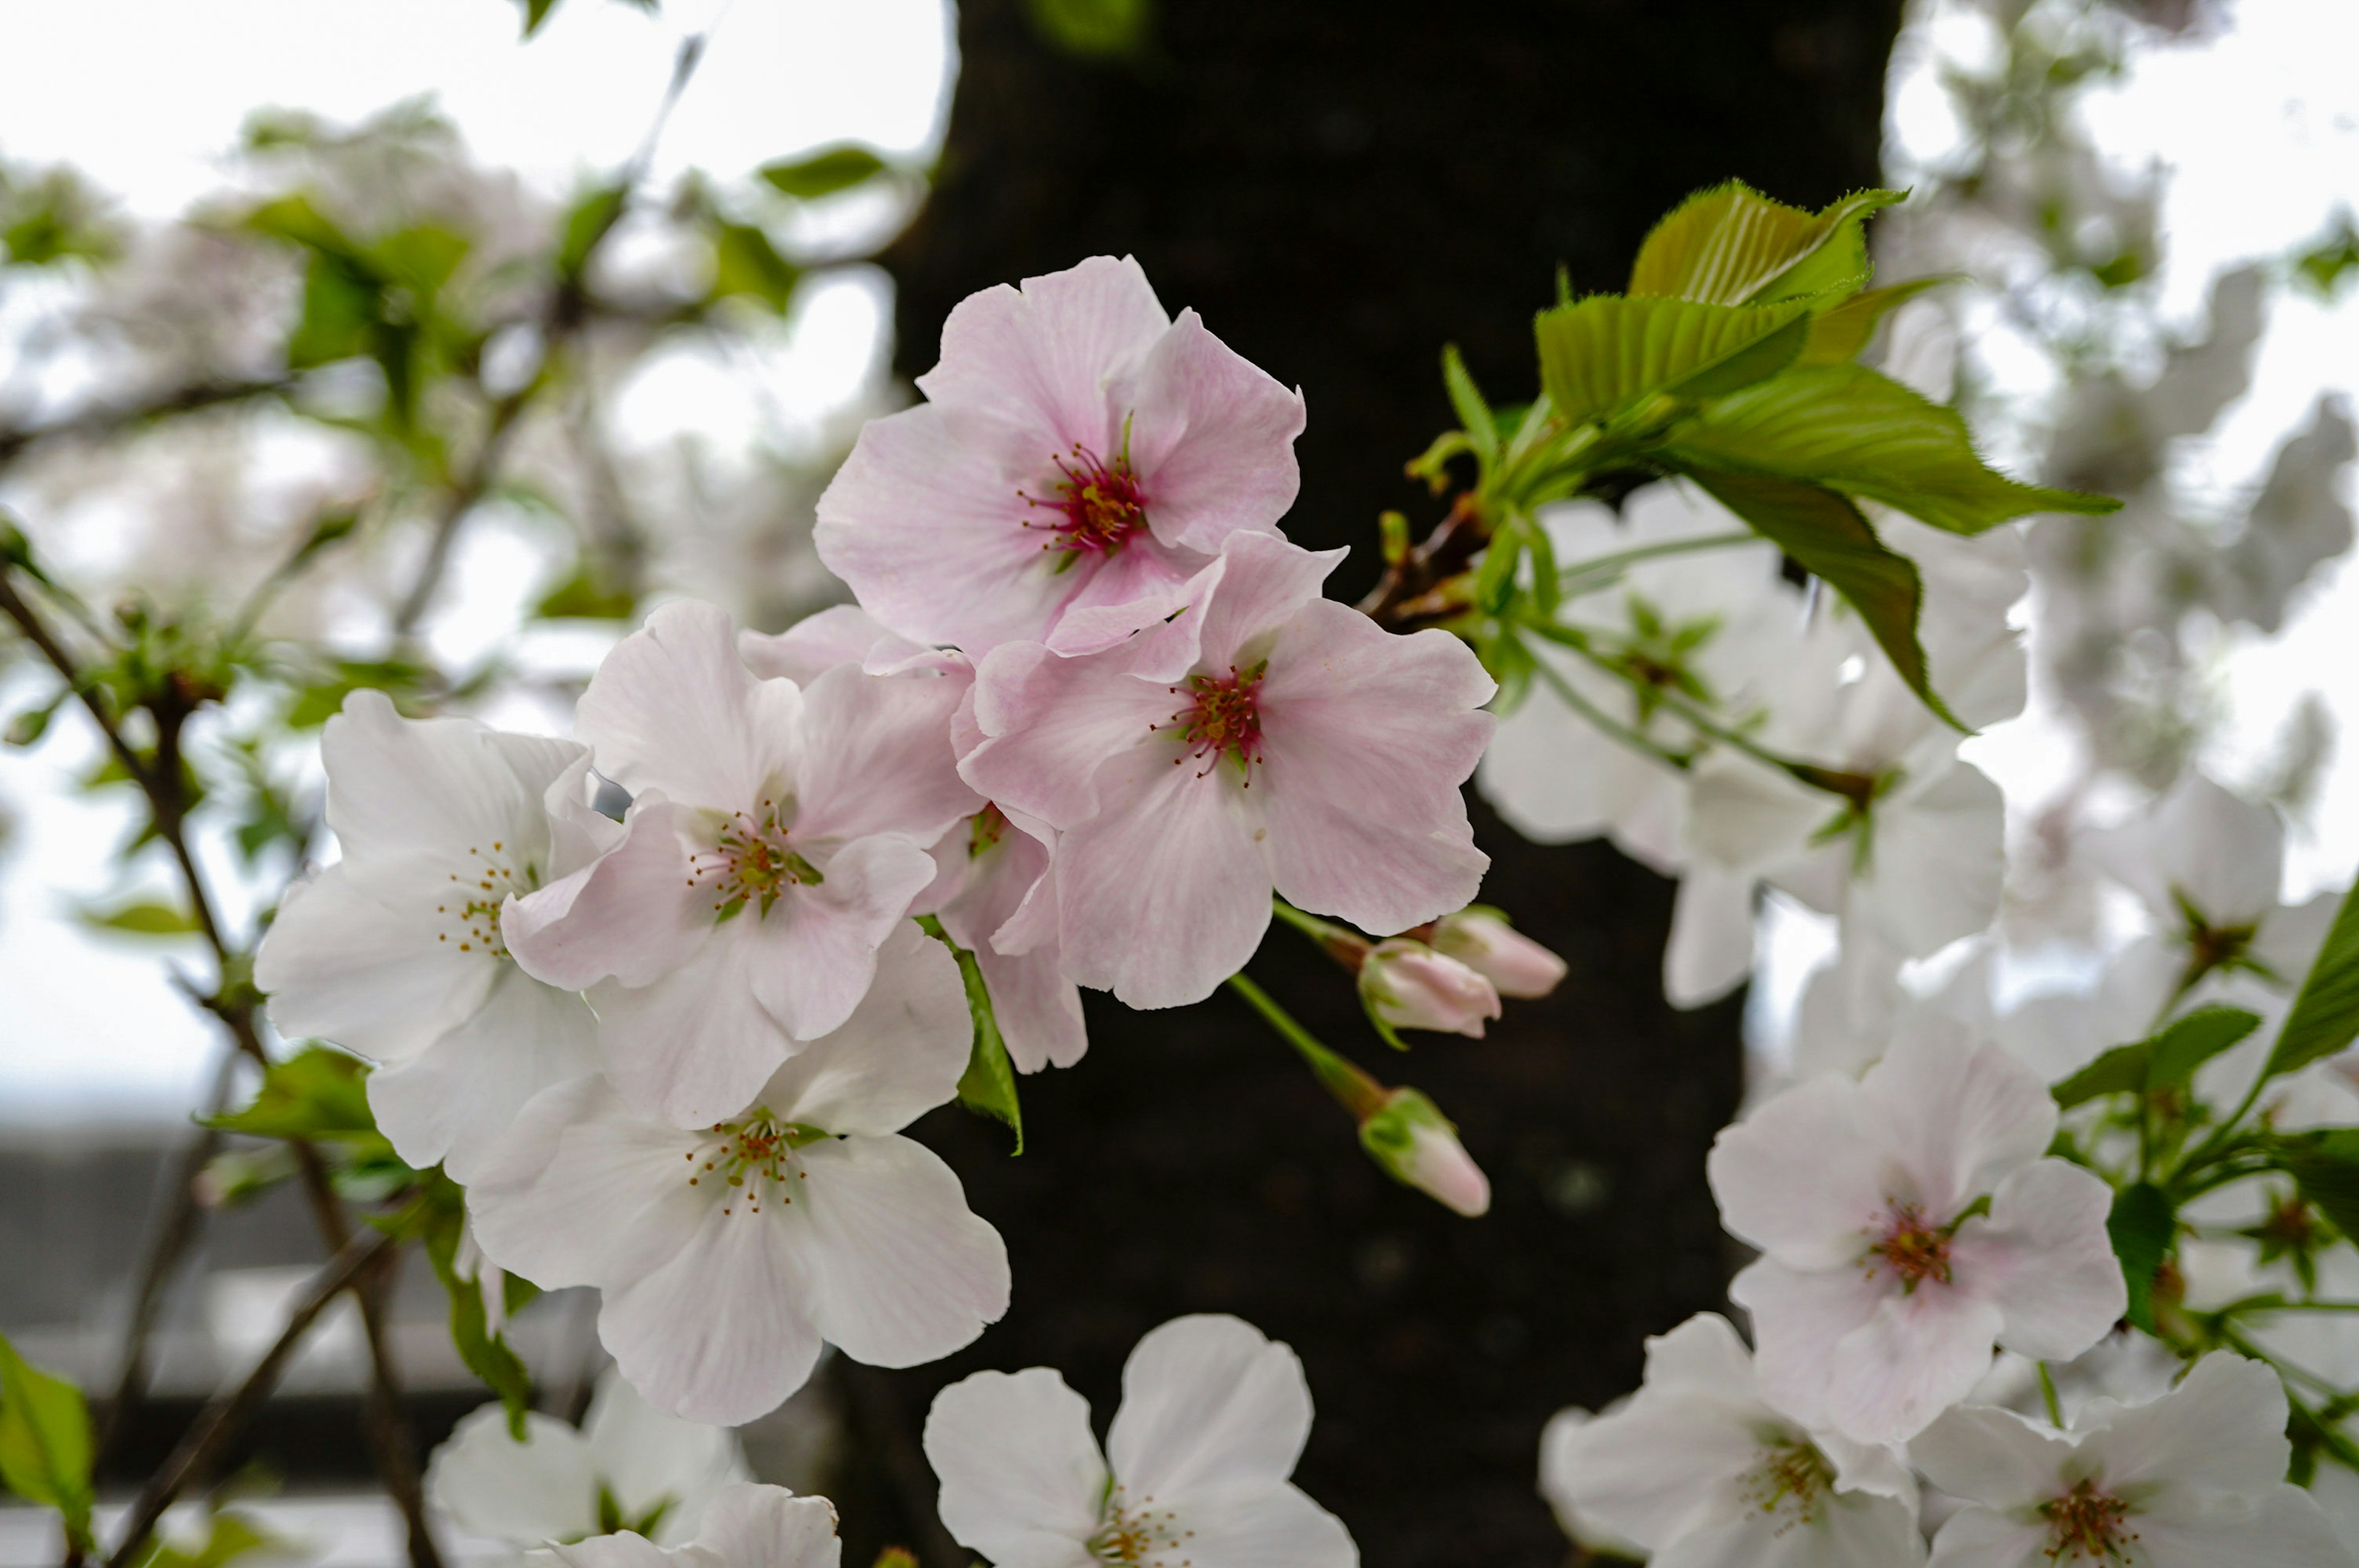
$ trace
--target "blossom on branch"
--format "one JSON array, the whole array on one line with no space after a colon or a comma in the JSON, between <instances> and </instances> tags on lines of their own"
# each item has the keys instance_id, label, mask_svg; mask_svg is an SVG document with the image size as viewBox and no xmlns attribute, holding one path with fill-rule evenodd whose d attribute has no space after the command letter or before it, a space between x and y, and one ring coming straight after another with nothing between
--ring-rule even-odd
<instances>
[{"instance_id":1,"label":"blossom on branch","mask_svg":"<svg viewBox=\"0 0 2359 1568\"><path fill-rule=\"evenodd\" d=\"M876 982L847 1023L795 1055L748 1101L701 1129L684 1130L647 1116L596 1076L550 1088L527 1107L468 1191L475 1233L488 1257L545 1288L592 1284L603 1292L599 1334L626 1379L658 1409L690 1420L739 1423L771 1411L807 1380L823 1341L872 1366L904 1367L940 1357L965 1345L1005 1311L1010 1288L1006 1250L995 1230L969 1212L959 1179L935 1154L897 1131L923 1112L952 1098L968 1057L971 1027L963 987L947 951L904 919L878 953Z\"/></svg>"},{"instance_id":2,"label":"blossom on branch","mask_svg":"<svg viewBox=\"0 0 2359 1568\"><path fill-rule=\"evenodd\" d=\"M693 1541L667 1548L628 1529L568 1543L552 1543L540 1563L555 1562L566 1568L839 1568L841 1554L834 1507L826 1498L796 1496L782 1487L741 1482L724 1488L707 1509L703 1524Z\"/></svg>"},{"instance_id":3,"label":"blossom on branch","mask_svg":"<svg viewBox=\"0 0 2359 1568\"><path fill-rule=\"evenodd\" d=\"M1238 528L1273 533L1299 485L1291 443L1305 423L1302 400L1214 339L1191 309L1171 320L1136 261L1096 256L1065 271L974 294L953 309L943 329L940 363L917 380L927 404L870 423L818 506L817 546L823 562L853 589L864 611L906 637L958 646L978 658L1003 642L1039 640L1064 653L1103 648L1171 612L1187 580Z\"/></svg>"},{"instance_id":4,"label":"blossom on branch","mask_svg":"<svg viewBox=\"0 0 2359 1568\"><path fill-rule=\"evenodd\" d=\"M1123 1400L1102 1453L1093 1434L1088 1403L1049 1368L974 1374L937 1394L924 1430L924 1451L940 1480L940 1515L954 1539L1004 1568L1085 1568L1101 1563L1146 1568L1356 1568L1357 1551L1343 1523L1288 1481L1310 1431L1313 1407L1295 1353L1234 1316L1201 1314L1168 1322L1141 1339L1124 1368Z\"/></svg>"},{"instance_id":5,"label":"blossom on branch","mask_svg":"<svg viewBox=\"0 0 2359 1568\"><path fill-rule=\"evenodd\" d=\"M2037 1359L2071 1359L2098 1341L2125 1311L2126 1288L2105 1228L2112 1190L2095 1174L2046 1154L2059 1113L2042 1080L1995 1045L1980 1045L1929 1019L1920 1033L1897 1043L1860 1081L1827 1075L1787 1091L1717 1138L1707 1175L1727 1228L1765 1253L1737 1276L1729 1293L1753 1315L1762 1390L1769 1400L1806 1424L1869 1444L1905 1441L1968 1393L1989 1368L1995 1343Z\"/></svg>"},{"instance_id":6,"label":"blossom on branch","mask_svg":"<svg viewBox=\"0 0 2359 1568\"><path fill-rule=\"evenodd\" d=\"M1567 973L1566 960L1546 946L1515 930L1501 913L1478 904L1446 916L1435 924L1428 941L1436 951L1456 959L1489 980L1501 997L1537 999L1550 994Z\"/></svg>"},{"instance_id":7,"label":"blossom on branch","mask_svg":"<svg viewBox=\"0 0 2359 1568\"><path fill-rule=\"evenodd\" d=\"M1241 532L1190 584L1185 604L1170 622L1100 653L1062 658L1038 643L1004 645L978 666L974 719L984 739L960 765L977 792L1059 832L1054 865L1064 972L1139 1008L1198 1001L1250 957L1270 919L1272 888L1295 904L1386 935L1437 918L1469 902L1489 860L1475 848L1458 786L1471 772L1494 726L1480 708L1495 688L1464 643L1439 630L1396 636L1318 592L1342 552L1314 555L1270 536Z\"/></svg>"},{"instance_id":8,"label":"blossom on branch","mask_svg":"<svg viewBox=\"0 0 2359 1568\"><path fill-rule=\"evenodd\" d=\"M1467 964L1419 942L1397 936L1376 944L1363 961L1358 977L1359 994L1369 1014L1386 1028L1438 1031L1483 1038L1485 1022L1502 1016L1501 998L1490 980Z\"/></svg>"}]
</instances>

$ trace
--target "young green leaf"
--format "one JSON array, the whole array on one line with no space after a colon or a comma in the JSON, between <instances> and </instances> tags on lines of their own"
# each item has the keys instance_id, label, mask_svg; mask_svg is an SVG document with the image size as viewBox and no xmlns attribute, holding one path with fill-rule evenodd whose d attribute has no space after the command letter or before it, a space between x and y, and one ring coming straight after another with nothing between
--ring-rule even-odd
<instances>
[{"instance_id":1,"label":"young green leaf","mask_svg":"<svg viewBox=\"0 0 2359 1568\"><path fill-rule=\"evenodd\" d=\"M2114 1093L2147 1093L2186 1086L2201 1065L2247 1037L2262 1022L2256 1014L2232 1007L2210 1007L2190 1013L2147 1040L2113 1048L2053 1087L2052 1094L2060 1108L2070 1108L2101 1096Z\"/></svg>"},{"instance_id":2,"label":"young green leaf","mask_svg":"<svg viewBox=\"0 0 2359 1568\"><path fill-rule=\"evenodd\" d=\"M800 270L778 253L764 231L754 225L724 222L717 223L714 237L714 278L712 291L715 298L738 296L755 298L777 312L785 312L801 276Z\"/></svg>"},{"instance_id":3,"label":"young green leaf","mask_svg":"<svg viewBox=\"0 0 2359 1568\"><path fill-rule=\"evenodd\" d=\"M1497 459L1500 442L1496 418L1467 371L1454 343L1444 347L1442 358L1443 379L1454 411L1471 448L1486 470Z\"/></svg>"},{"instance_id":4,"label":"young green leaf","mask_svg":"<svg viewBox=\"0 0 2359 1568\"><path fill-rule=\"evenodd\" d=\"M1884 546L1866 519L1850 501L1830 491L1786 480L1728 472L1696 471L1697 483L1811 574L1821 579L1855 609L1904 681L1939 717L1962 730L1932 687L1927 660L1917 636L1923 587L1914 564Z\"/></svg>"},{"instance_id":5,"label":"young green leaf","mask_svg":"<svg viewBox=\"0 0 2359 1568\"><path fill-rule=\"evenodd\" d=\"M1006 1123L1015 1134L1014 1154L1020 1155L1024 1148L1024 1131L1016 1074L997 1022L988 988L973 954L952 941L935 915L919 916L919 925L950 951L959 967L974 1026L970 1061L957 1086L959 1098L969 1109Z\"/></svg>"},{"instance_id":6,"label":"young green leaf","mask_svg":"<svg viewBox=\"0 0 2359 1568\"><path fill-rule=\"evenodd\" d=\"M212 1119L206 1124L228 1131L260 1137L341 1140L380 1138L366 1096L365 1084L368 1065L343 1052L314 1044L269 1067L253 1101L241 1110Z\"/></svg>"},{"instance_id":7,"label":"young green leaf","mask_svg":"<svg viewBox=\"0 0 2359 1568\"><path fill-rule=\"evenodd\" d=\"M1729 470L1799 481L1887 504L1935 527L1971 535L2014 518L2045 511L2102 515L2121 504L2108 498L2022 484L1984 465L1958 414L1865 367L1848 364L1801 367L1722 398L1671 429L1657 457L1688 471Z\"/></svg>"},{"instance_id":8,"label":"young green leaf","mask_svg":"<svg viewBox=\"0 0 2359 1568\"><path fill-rule=\"evenodd\" d=\"M1600 295L1540 313L1536 322L1542 384L1554 412L1569 426L1597 422L1641 399L1658 395L1718 396L1777 373L1798 354L1807 332L1806 308L1797 303L1758 308Z\"/></svg>"},{"instance_id":9,"label":"young green leaf","mask_svg":"<svg viewBox=\"0 0 2359 1568\"><path fill-rule=\"evenodd\" d=\"M240 1510L226 1509L210 1515L206 1537L191 1551L182 1551L159 1533L151 1536L145 1551L136 1561L136 1568L222 1568L242 1558L264 1554L287 1560L306 1555L290 1542L267 1531L258 1521Z\"/></svg>"},{"instance_id":10,"label":"young green leaf","mask_svg":"<svg viewBox=\"0 0 2359 1568\"><path fill-rule=\"evenodd\" d=\"M1850 362L1865 349L1886 314L1909 299L1945 280L1937 276L1864 291L1812 315L1805 345L1796 359L1796 365L1819 365Z\"/></svg>"},{"instance_id":11,"label":"young green leaf","mask_svg":"<svg viewBox=\"0 0 2359 1568\"><path fill-rule=\"evenodd\" d=\"M83 1552L92 1546L92 1433L84 1397L71 1384L27 1365L5 1337L0 1337L0 1484L27 1501L60 1510L68 1540Z\"/></svg>"},{"instance_id":12,"label":"young green leaf","mask_svg":"<svg viewBox=\"0 0 2359 1568\"><path fill-rule=\"evenodd\" d=\"M2278 1165L2293 1177L2302 1195L2322 1211L2346 1237L2359 1238L2359 1129L2341 1128L2293 1135L2274 1141Z\"/></svg>"},{"instance_id":13,"label":"young green leaf","mask_svg":"<svg viewBox=\"0 0 2359 1568\"><path fill-rule=\"evenodd\" d=\"M93 928L144 935L176 936L196 933L200 928L194 918L183 910L158 902L141 901L110 911L85 909L78 914L82 923Z\"/></svg>"},{"instance_id":14,"label":"young green leaf","mask_svg":"<svg viewBox=\"0 0 2359 1568\"><path fill-rule=\"evenodd\" d=\"M799 158L781 160L766 165L758 171L762 178L784 194L800 200L813 200L849 189L886 172L889 166L871 148L849 143L832 146Z\"/></svg>"},{"instance_id":15,"label":"young green leaf","mask_svg":"<svg viewBox=\"0 0 2359 1568\"><path fill-rule=\"evenodd\" d=\"M2151 1300L2156 1276L2172 1247L2177 1228L2176 1212L2168 1195L2151 1183L2138 1182L2118 1192L2107 1221L2107 1231L2123 1271L2127 1294L2127 1320L2147 1332L2154 1331Z\"/></svg>"},{"instance_id":16,"label":"young green leaf","mask_svg":"<svg viewBox=\"0 0 2359 1568\"><path fill-rule=\"evenodd\" d=\"M559 276L568 281L579 281L592 252L624 214L629 193L627 186L608 184L594 187L578 198L565 219L556 265Z\"/></svg>"},{"instance_id":17,"label":"young green leaf","mask_svg":"<svg viewBox=\"0 0 2359 1568\"><path fill-rule=\"evenodd\" d=\"M1726 305L1756 304L1860 288L1871 274L1863 229L1868 216L1904 199L1905 192L1870 189L1845 197L1815 214L1772 200L1738 180L1691 196L1656 225L1643 243L1633 267L1628 292L1635 297L1666 297Z\"/></svg>"},{"instance_id":18,"label":"young green leaf","mask_svg":"<svg viewBox=\"0 0 2359 1568\"><path fill-rule=\"evenodd\" d=\"M530 1408L532 1390L528 1370L501 1333L492 1330L482 1279L461 1276L457 1268L457 1251L463 1227L463 1200L459 1188L438 1173L409 1213L424 1249L450 1300L450 1328L454 1346L463 1365L502 1400L511 1437L521 1444L526 1438L525 1416ZM505 1309L515 1311L538 1292L527 1282L502 1273L500 1286ZM478 1270L498 1272L497 1266L479 1258Z\"/></svg>"},{"instance_id":19,"label":"young green leaf","mask_svg":"<svg viewBox=\"0 0 2359 1568\"><path fill-rule=\"evenodd\" d=\"M2340 1052L2359 1036L2359 882L2343 900L2327 937L2304 980L2270 1056L2267 1072L2273 1076Z\"/></svg>"}]
</instances>

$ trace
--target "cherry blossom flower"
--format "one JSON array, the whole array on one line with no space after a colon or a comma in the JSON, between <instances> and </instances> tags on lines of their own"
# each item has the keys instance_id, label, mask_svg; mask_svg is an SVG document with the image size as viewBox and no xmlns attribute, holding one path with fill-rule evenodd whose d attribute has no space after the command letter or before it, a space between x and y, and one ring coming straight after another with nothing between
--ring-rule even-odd
<instances>
[{"instance_id":1,"label":"cherry blossom flower","mask_svg":"<svg viewBox=\"0 0 2359 1568\"><path fill-rule=\"evenodd\" d=\"M1141 1339L1125 1367L1123 1400L1102 1453L1093 1434L1089 1406L1052 1368L976 1373L937 1394L924 1430L924 1449L940 1481L940 1515L954 1539L1004 1568L1083 1568L1104 1563L1145 1568L1354 1568L1358 1553L1343 1524L1288 1481L1308 1435L1313 1407L1294 1352L1233 1316L1201 1314L1168 1322Z\"/></svg>"},{"instance_id":2,"label":"cherry blossom flower","mask_svg":"<svg viewBox=\"0 0 2359 1568\"><path fill-rule=\"evenodd\" d=\"M1914 1479L1893 1451L1807 1430L1778 1411L1758 1391L1752 1357L1725 1318L1704 1313L1647 1343L1645 1385L1633 1399L1604 1415L1551 1426L1545 1440L1541 1490L1587 1526L1636 1544L1658 1568L1899 1568L1926 1561Z\"/></svg>"},{"instance_id":3,"label":"cherry blossom flower","mask_svg":"<svg viewBox=\"0 0 2359 1568\"><path fill-rule=\"evenodd\" d=\"M1515 929L1500 912L1478 904L1445 916L1435 924L1428 941L1435 950L1459 960L1489 980L1501 997L1537 999L1549 995L1568 972L1564 958Z\"/></svg>"},{"instance_id":4,"label":"cherry blossom flower","mask_svg":"<svg viewBox=\"0 0 2359 1568\"><path fill-rule=\"evenodd\" d=\"M603 773L635 793L620 843L593 863L511 906L506 918L509 945L527 971L552 984L590 991L609 1071L625 1095L679 1125L703 1125L736 1114L784 1059L842 1024L869 989L877 950L937 872L926 848L981 803L958 781L947 728L965 683L948 679L885 679L840 664L801 688L785 678L760 679L741 662L726 616L708 605L666 605L608 655L582 700L577 723Z\"/></svg>"},{"instance_id":5,"label":"cherry blossom flower","mask_svg":"<svg viewBox=\"0 0 2359 1568\"><path fill-rule=\"evenodd\" d=\"M879 952L877 981L846 1024L794 1055L745 1106L700 1130L682 1130L646 1116L596 1076L549 1089L527 1107L468 1190L476 1238L493 1260L546 1288L586 1283L603 1292L599 1334L625 1376L657 1409L690 1420L738 1423L771 1411L807 1379L823 1341L872 1366L906 1367L950 1354L1005 1312L1010 1286L1005 1248L993 1228L968 1211L959 1180L937 1156L897 1130L953 1094L969 1053L970 1022L962 985L945 949L902 920Z\"/></svg>"},{"instance_id":6,"label":"cherry blossom flower","mask_svg":"<svg viewBox=\"0 0 2359 1568\"><path fill-rule=\"evenodd\" d=\"M522 1549L626 1529L667 1547L691 1540L710 1502L723 1487L751 1478L734 1436L724 1429L676 1420L653 1410L611 1368L602 1377L581 1430L539 1412L527 1412L525 1440L511 1437L505 1410L495 1401L463 1416L432 1457L425 1480L429 1499L462 1531Z\"/></svg>"},{"instance_id":7,"label":"cherry blossom flower","mask_svg":"<svg viewBox=\"0 0 2359 1568\"><path fill-rule=\"evenodd\" d=\"M1054 862L1064 972L1139 1008L1199 1000L1250 957L1269 921L1272 888L1296 905L1390 935L1467 903L1489 861L1474 846L1458 785L1473 769L1494 724L1479 708L1495 688L1463 643L1438 630L1397 636L1318 592L1343 552L1314 555L1266 535L1241 532L1191 585L1187 608L1171 622L1103 653L1061 658L1037 643L1002 646L978 666L974 718L985 739L961 763L969 784L1007 810L1030 814L1059 833Z\"/></svg>"},{"instance_id":8,"label":"cherry blossom flower","mask_svg":"<svg viewBox=\"0 0 2359 1568\"><path fill-rule=\"evenodd\" d=\"M440 1161L462 1182L518 1109L539 1090L596 1066L592 1016L576 994L541 983L513 961L502 912L508 899L577 871L620 834L586 806L587 751L567 741L496 732L467 719L403 719L381 691L355 691L322 732L328 816L344 858L290 890L255 958L255 983L270 994L269 1015L283 1035L328 1039L382 1064L367 1084L377 1122L405 1161L424 1168Z\"/></svg>"},{"instance_id":9,"label":"cherry blossom flower","mask_svg":"<svg viewBox=\"0 0 2359 1568\"><path fill-rule=\"evenodd\" d=\"M1486 1175L1460 1141L1456 1130L1430 1098L1415 1088L1398 1087L1386 1092L1382 1100L1365 1114L1359 1128L1362 1145L1394 1179L1425 1193L1462 1216L1477 1218L1488 1211L1492 1195Z\"/></svg>"},{"instance_id":10,"label":"cherry blossom flower","mask_svg":"<svg viewBox=\"0 0 2359 1568\"><path fill-rule=\"evenodd\" d=\"M1501 1016L1499 994L1487 979L1468 965L1434 950L1423 943L1397 937L1378 943L1367 954L1358 973L1358 991L1369 1014L1386 1028L1438 1031L1483 1038L1485 1022Z\"/></svg>"},{"instance_id":11,"label":"cherry blossom flower","mask_svg":"<svg viewBox=\"0 0 2359 1568\"><path fill-rule=\"evenodd\" d=\"M1727 1228L1765 1253L1735 1278L1730 1296L1752 1314L1764 1394L1803 1423L1870 1444L1906 1440L1967 1393L1990 1368L1994 1343L2038 1359L2071 1359L2103 1337L2125 1310L2125 1288L2104 1227L2112 1193L2098 1176L2045 1154L2059 1115L2043 1082L1995 1045L1974 1045L1963 1029L1929 1019L1856 1082L1835 1075L1812 1079L1776 1098L1715 1140L1707 1173Z\"/></svg>"},{"instance_id":12,"label":"cherry blossom flower","mask_svg":"<svg viewBox=\"0 0 2359 1568\"><path fill-rule=\"evenodd\" d=\"M871 615L907 637L958 646L976 657L1008 641L1044 640L1062 653L1102 648L1176 609L1180 589L1234 529L1273 532L1299 489L1292 443L1305 423L1302 400L1222 344L1190 310L1169 319L1136 261L1097 256L1062 272L985 290L961 302L944 324L940 363L917 382L928 403L869 424L818 506L817 549Z\"/></svg>"},{"instance_id":13,"label":"cherry blossom flower","mask_svg":"<svg viewBox=\"0 0 2359 1568\"><path fill-rule=\"evenodd\" d=\"M1974 1405L1951 1411L1908 1445L1911 1457L1934 1485L1967 1502L1937 1534L1930 1560L1935 1568L2060 1568L2135 1563L2141 1568L2347 1568L2352 1562L2316 1500L2285 1480L2290 1456L2287 1398L2277 1375L2262 1364L2220 1350L2200 1360L2177 1389L2146 1404L2125 1406L2104 1398L2090 1401L2066 1433L2003 1410Z\"/></svg>"},{"instance_id":14,"label":"cherry blossom flower","mask_svg":"<svg viewBox=\"0 0 2359 1568\"><path fill-rule=\"evenodd\" d=\"M739 1482L724 1488L711 1501L697 1538L684 1544L665 1546L630 1530L551 1545L543 1563L552 1559L569 1568L839 1568L841 1554L835 1509L826 1498L797 1496L782 1487Z\"/></svg>"}]
</instances>

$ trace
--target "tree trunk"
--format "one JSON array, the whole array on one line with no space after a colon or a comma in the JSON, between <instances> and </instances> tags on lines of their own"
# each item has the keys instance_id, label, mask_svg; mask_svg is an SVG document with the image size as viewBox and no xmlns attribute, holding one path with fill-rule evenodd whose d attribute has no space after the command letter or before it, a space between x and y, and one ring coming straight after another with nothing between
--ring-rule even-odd
<instances>
[{"instance_id":1,"label":"tree trunk","mask_svg":"<svg viewBox=\"0 0 2359 1568\"><path fill-rule=\"evenodd\" d=\"M1079 1067L1023 1081L1029 1149L1012 1161L1001 1130L949 1108L920 1125L1007 1240L1016 1285L1010 1314L965 1354L864 1389L863 1433L886 1418L914 1433L935 1388L977 1368L1054 1365L1109 1418L1126 1351L1147 1328L1187 1311L1235 1312L1300 1352L1320 1413L1297 1479L1352 1528L1368 1567L1546 1568L1567 1551L1532 1486L1541 1426L1562 1405L1601 1405L1636 1384L1642 1338L1723 1303L1730 1259L1703 1177L1704 1153L1741 1093L1740 1003L1679 1014L1659 995L1671 885L1600 845L1535 848L1475 805L1477 837L1495 860L1484 895L1570 959L1571 974L1549 1001L1515 1003L1484 1042L1424 1035L1406 1058L1386 1052L1360 1020L1348 979L1288 931L1274 929L1252 972L1316 1032L1385 1079L1424 1087L1456 1121L1495 1187L1492 1214L1470 1222L1385 1179L1295 1058L1232 999L1146 1015L1091 999L1092 1053ZM1329 590L1351 599L1375 579L1376 513L1396 506L1425 526L1439 510L1400 467L1452 421L1437 372L1440 346L1454 341L1495 403L1527 398L1536 380L1529 325L1565 265L1575 291L1618 288L1647 226L1688 191L1735 175L1786 200L1817 204L1876 179L1884 74L1900 0L1173 0L1158 10L1148 48L1122 62L1060 55L1034 27L1027 0L964 0L958 36L963 61L938 189L895 254L900 369L928 368L948 308L974 289L1058 269L1093 254L1136 254L1164 297L1308 398L1301 498L1285 528L1300 544L1354 547ZM846 1563L865 1564L885 1539L918 1543L929 1495L876 1472L847 1476Z\"/></svg>"}]
</instances>

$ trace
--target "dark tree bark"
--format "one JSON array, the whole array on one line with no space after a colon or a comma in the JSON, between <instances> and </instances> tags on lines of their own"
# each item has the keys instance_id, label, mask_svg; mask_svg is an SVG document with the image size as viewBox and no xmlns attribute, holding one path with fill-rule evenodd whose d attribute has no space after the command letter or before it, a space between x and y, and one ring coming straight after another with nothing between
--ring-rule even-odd
<instances>
[{"instance_id":1,"label":"dark tree bark","mask_svg":"<svg viewBox=\"0 0 2359 1568\"><path fill-rule=\"evenodd\" d=\"M1196 1008L1143 1015L1092 1001L1092 1054L1079 1068L1024 1081L1030 1150L1011 1161L1000 1130L948 1108L921 1125L1008 1240L1016 1289L1010 1314L964 1355L864 1389L864 1431L888 1418L914 1433L936 1387L977 1368L1055 1365L1108 1419L1123 1358L1140 1333L1184 1311L1234 1311L1302 1354L1320 1415L1297 1479L1351 1525L1369 1568L1555 1565L1566 1546L1532 1489L1540 1427L1562 1405L1599 1405L1636 1385L1642 1337L1722 1303L1730 1260L1702 1175L1705 1150L1740 1096L1739 1003L1678 1014L1659 996L1671 887L1600 845L1534 848L1475 806L1478 837L1495 860L1485 893L1573 966L1554 999L1510 1007L1485 1042L1425 1035L1408 1058L1386 1053L1360 1021L1347 979L1286 930L1274 930L1253 972L1318 1033L1387 1080L1425 1087L1454 1119L1495 1184L1493 1213L1470 1223L1384 1178L1357 1149L1350 1122L1246 1011L1223 995ZM1436 368L1440 344L1455 341L1496 403L1527 397L1534 383L1529 322L1564 265L1577 290L1618 287L1646 227L1687 191L1736 175L1785 200L1815 205L1876 178L1884 76L1899 0L1175 0L1160 8L1150 49L1126 64L1060 56L1033 29L1024 0L964 0L960 80L938 191L894 254L902 371L929 366L946 311L968 292L1107 253L1137 254L1169 308L1196 307L1215 333L1308 397L1301 499L1285 526L1302 544L1355 546L1330 591L1351 599L1375 579L1375 515L1393 506L1429 524L1440 510L1400 468L1451 420ZM911 1486L875 1472L842 1478L874 1509L846 1510L847 1563L866 1563L881 1540L922 1541Z\"/></svg>"}]
</instances>

